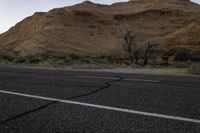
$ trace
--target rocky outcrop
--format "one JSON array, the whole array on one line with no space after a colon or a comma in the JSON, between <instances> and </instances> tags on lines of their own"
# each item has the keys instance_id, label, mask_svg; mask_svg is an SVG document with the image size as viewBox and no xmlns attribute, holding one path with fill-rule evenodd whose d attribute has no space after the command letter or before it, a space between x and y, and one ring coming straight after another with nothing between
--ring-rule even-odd
<instances>
[{"instance_id":1,"label":"rocky outcrop","mask_svg":"<svg viewBox=\"0 0 200 133\"><path fill-rule=\"evenodd\" d=\"M192 52L195 53L195 52L200 53L200 26L199 24L195 24L193 23L189 25L174 32L166 36L165 39L168 40L168 47L170 51L176 51L182 48L185 49L187 49Z\"/></svg>"},{"instance_id":2,"label":"rocky outcrop","mask_svg":"<svg viewBox=\"0 0 200 133\"><path fill-rule=\"evenodd\" d=\"M123 53L121 45L121 38L123 35L121 31L128 29L133 31L137 36L137 40L139 44L143 44L144 42L153 41L157 43L164 48L167 47L170 51L182 47L193 50L194 52L199 51L200 41L200 32L199 28L200 20L200 6L188 0L132 0L128 2L117 3L112 5L104 5L96 4L87 1L77 5L58 9L54 9L46 13L35 13L33 16L29 17L17 24L8 31L0 35L0 51L1 55L13 57L19 55L25 56L26 55L36 54L48 56L65 56L69 54L88 55L92 56L105 55L120 55Z\"/></svg>"}]
</instances>

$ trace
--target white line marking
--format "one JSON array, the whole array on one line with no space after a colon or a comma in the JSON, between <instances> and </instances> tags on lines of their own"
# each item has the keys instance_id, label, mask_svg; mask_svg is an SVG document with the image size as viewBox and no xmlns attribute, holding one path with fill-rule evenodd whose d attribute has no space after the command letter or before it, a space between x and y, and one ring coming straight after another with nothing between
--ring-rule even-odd
<instances>
[{"instance_id":1,"label":"white line marking","mask_svg":"<svg viewBox=\"0 0 200 133\"><path fill-rule=\"evenodd\" d=\"M77 75L74 77L83 78L87 78L100 79L105 79L116 80L120 78L110 77L104 77L90 76L85 76Z\"/></svg>"},{"instance_id":2,"label":"white line marking","mask_svg":"<svg viewBox=\"0 0 200 133\"><path fill-rule=\"evenodd\" d=\"M116 80L120 78L110 77L104 77L90 76L85 76L77 75L74 77L83 78L87 78L100 79L105 79ZM122 79L126 81L130 81L143 82L147 82L156 83L160 83L160 81L156 80L147 80L141 79L127 78Z\"/></svg>"},{"instance_id":3,"label":"white line marking","mask_svg":"<svg viewBox=\"0 0 200 133\"><path fill-rule=\"evenodd\" d=\"M142 115L147 116L161 118L174 120L179 121L195 123L200 124L200 120L187 118L175 116L164 115L162 114L151 113L139 111L126 109L114 107L99 105L92 104L80 102L65 100L58 99L54 98L51 98L39 96L26 94L14 92L8 91L0 90L0 94L1 93L7 94L20 96L25 97L38 99L43 100L51 101L55 101L68 104L78 105L83 106L96 108L108 110L121 112L134 114L138 115Z\"/></svg>"},{"instance_id":4,"label":"white line marking","mask_svg":"<svg viewBox=\"0 0 200 133\"><path fill-rule=\"evenodd\" d=\"M160 81L156 80L150 80L136 79L126 79L126 78L123 80L128 81L132 81L141 82L145 82L156 83L160 83Z\"/></svg>"}]
</instances>

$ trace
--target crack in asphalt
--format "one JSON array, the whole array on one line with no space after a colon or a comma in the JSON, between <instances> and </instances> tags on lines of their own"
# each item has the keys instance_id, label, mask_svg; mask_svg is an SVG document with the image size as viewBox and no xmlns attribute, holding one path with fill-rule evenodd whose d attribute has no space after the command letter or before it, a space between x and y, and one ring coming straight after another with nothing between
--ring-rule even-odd
<instances>
[{"instance_id":1,"label":"crack in asphalt","mask_svg":"<svg viewBox=\"0 0 200 133\"><path fill-rule=\"evenodd\" d=\"M44 109L50 106L51 105L58 103L58 101L53 101L51 102L50 102L41 106L38 107L22 113L16 115L12 117L7 119L0 122L0 126L9 122L13 120L17 119L26 115L28 115L35 112L40 111L43 109ZM101 87L100 88L93 91L87 93L74 96L73 96L69 98L65 98L61 100L70 100L80 98L87 96L90 96L94 94L104 90L107 89L112 86L112 83L117 82L123 80L123 78L121 77L117 77L120 79L117 79L105 82L105 84L104 82L105 86ZM1 82L1 86L4 88L8 88L3 84Z\"/></svg>"}]
</instances>

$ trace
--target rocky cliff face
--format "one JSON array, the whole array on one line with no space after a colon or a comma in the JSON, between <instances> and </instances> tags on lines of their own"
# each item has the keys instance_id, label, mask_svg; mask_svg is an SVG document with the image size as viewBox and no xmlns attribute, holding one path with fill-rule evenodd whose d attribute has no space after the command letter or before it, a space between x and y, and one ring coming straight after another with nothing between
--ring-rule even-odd
<instances>
[{"instance_id":1,"label":"rocky cliff face","mask_svg":"<svg viewBox=\"0 0 200 133\"><path fill-rule=\"evenodd\" d=\"M19 23L8 31L0 35L0 54L3 56L14 57L20 55L24 56L34 54L53 56L64 56L70 54L89 55L93 56L114 54L121 55L122 51L121 44L122 43L121 38L123 30L128 29L134 32L137 36L138 43L142 45L149 41L158 43L161 47L172 51L182 47L193 50L195 52L200 51L200 6L188 0L130 0L132 1L110 5L101 5L92 3L87 1L77 5L58 9L54 9L46 13L36 13L32 16L27 18Z\"/></svg>"}]
</instances>

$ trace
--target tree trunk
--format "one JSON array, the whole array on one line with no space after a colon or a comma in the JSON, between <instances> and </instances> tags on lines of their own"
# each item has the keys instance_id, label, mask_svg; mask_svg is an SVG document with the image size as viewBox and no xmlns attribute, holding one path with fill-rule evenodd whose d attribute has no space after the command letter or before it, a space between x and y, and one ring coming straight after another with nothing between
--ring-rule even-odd
<instances>
[{"instance_id":1,"label":"tree trunk","mask_svg":"<svg viewBox=\"0 0 200 133\"><path fill-rule=\"evenodd\" d=\"M136 52L138 51L134 52L135 62L135 64L138 64L138 59L139 61L138 56L138 52Z\"/></svg>"},{"instance_id":2,"label":"tree trunk","mask_svg":"<svg viewBox=\"0 0 200 133\"><path fill-rule=\"evenodd\" d=\"M129 48L128 51L130 62L133 63L134 61L134 57L133 59L131 48Z\"/></svg>"},{"instance_id":3,"label":"tree trunk","mask_svg":"<svg viewBox=\"0 0 200 133\"><path fill-rule=\"evenodd\" d=\"M148 46L146 50L145 49L144 61L142 66L146 66L146 65L148 62L148 56L149 52L151 49L152 48L158 44L152 44L148 43Z\"/></svg>"},{"instance_id":4,"label":"tree trunk","mask_svg":"<svg viewBox=\"0 0 200 133\"><path fill-rule=\"evenodd\" d=\"M145 54L144 59L143 66L147 66L146 65L148 61L148 51L146 51Z\"/></svg>"}]
</instances>

